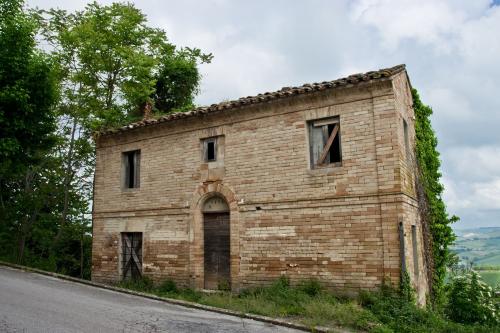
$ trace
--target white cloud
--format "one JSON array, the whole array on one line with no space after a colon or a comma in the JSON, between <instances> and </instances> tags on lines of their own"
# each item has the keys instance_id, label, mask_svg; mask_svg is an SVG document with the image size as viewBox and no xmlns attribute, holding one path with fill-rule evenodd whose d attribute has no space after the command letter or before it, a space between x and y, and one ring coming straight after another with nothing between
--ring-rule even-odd
<instances>
[{"instance_id":1,"label":"white cloud","mask_svg":"<svg viewBox=\"0 0 500 333\"><path fill-rule=\"evenodd\" d=\"M458 118L462 120L467 120L474 116L474 113L466 96L457 92L457 91L445 86L440 86L436 87L430 87L427 91L426 98L427 96L427 102L435 108L435 109L440 111L440 117L449 117Z\"/></svg>"},{"instance_id":2,"label":"white cloud","mask_svg":"<svg viewBox=\"0 0 500 333\"><path fill-rule=\"evenodd\" d=\"M475 183L473 186L473 193L475 204L474 208L496 209L500 209L500 178L495 179L487 182L479 183Z\"/></svg>"},{"instance_id":3,"label":"white cloud","mask_svg":"<svg viewBox=\"0 0 500 333\"><path fill-rule=\"evenodd\" d=\"M473 181L480 182L484 182L489 179L500 178L500 146L485 145L483 146L460 146L447 149L442 155L443 159L449 163L451 167L452 174L447 173L448 177L452 176L458 181L465 181L469 183ZM473 135L473 133L463 131L469 135Z\"/></svg>"},{"instance_id":4,"label":"white cloud","mask_svg":"<svg viewBox=\"0 0 500 333\"><path fill-rule=\"evenodd\" d=\"M407 0L359 0L353 5L352 18L356 21L375 27L381 35L384 46L394 50L404 39L411 39L423 44L433 44L441 50L450 50L446 47L458 32L462 24L472 17L476 16L488 7L488 1L461 2L461 6L457 6L457 1L445 1L423 0L419 1Z\"/></svg>"},{"instance_id":5,"label":"white cloud","mask_svg":"<svg viewBox=\"0 0 500 333\"><path fill-rule=\"evenodd\" d=\"M237 44L223 50L222 48L211 64L203 67L203 74L204 78L202 92L204 100L208 103L213 103L218 102L223 99L235 99L244 96L253 95L262 92L263 87L271 87L278 88L280 83L279 78L285 75L288 67L286 58L279 54L276 54L264 49L260 49L250 44ZM227 85L229 79L233 84Z\"/></svg>"}]
</instances>

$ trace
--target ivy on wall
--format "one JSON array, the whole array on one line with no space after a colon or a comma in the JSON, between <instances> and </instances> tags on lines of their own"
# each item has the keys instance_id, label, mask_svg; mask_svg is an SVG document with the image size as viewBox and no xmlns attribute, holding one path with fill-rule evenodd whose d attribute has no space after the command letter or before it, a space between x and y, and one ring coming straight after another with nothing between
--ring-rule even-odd
<instances>
[{"instance_id":1,"label":"ivy on wall","mask_svg":"<svg viewBox=\"0 0 500 333\"><path fill-rule=\"evenodd\" d=\"M440 169L441 164L437 147L437 138L431 124L432 108L423 104L416 89L412 89L413 105L415 115L416 149L416 158L419 171L418 191L421 213L423 220L425 245L428 252L429 274L432 296L435 301L439 301L442 295L447 264L452 255L449 248L455 239L455 235L450 225L460 219L456 216L449 216L442 195L444 188L440 181L441 176Z\"/></svg>"}]
</instances>

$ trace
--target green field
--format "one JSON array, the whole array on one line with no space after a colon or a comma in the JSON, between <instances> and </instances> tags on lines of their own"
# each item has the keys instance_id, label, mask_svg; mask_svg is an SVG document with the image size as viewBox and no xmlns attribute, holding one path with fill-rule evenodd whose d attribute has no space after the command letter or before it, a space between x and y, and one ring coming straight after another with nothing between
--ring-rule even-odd
<instances>
[{"instance_id":1,"label":"green field","mask_svg":"<svg viewBox=\"0 0 500 333\"><path fill-rule=\"evenodd\" d=\"M491 286L493 287L500 286L500 270L488 270L484 271L480 271L478 272L482 279Z\"/></svg>"},{"instance_id":2,"label":"green field","mask_svg":"<svg viewBox=\"0 0 500 333\"><path fill-rule=\"evenodd\" d=\"M486 228L478 228L462 230L454 230L457 236L457 239L451 249L460 257L462 265L469 267L471 263L473 267L490 266L500 266L500 227L490 227Z\"/></svg>"}]
</instances>

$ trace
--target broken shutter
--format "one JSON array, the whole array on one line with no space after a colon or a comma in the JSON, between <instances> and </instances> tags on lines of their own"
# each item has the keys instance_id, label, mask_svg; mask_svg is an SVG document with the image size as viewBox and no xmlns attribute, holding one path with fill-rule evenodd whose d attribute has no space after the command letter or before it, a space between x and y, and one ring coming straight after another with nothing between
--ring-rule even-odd
<instances>
[{"instance_id":1,"label":"broken shutter","mask_svg":"<svg viewBox=\"0 0 500 333\"><path fill-rule=\"evenodd\" d=\"M122 275L123 279L136 279L141 277L142 273L142 233L136 232L132 233L122 233Z\"/></svg>"},{"instance_id":2,"label":"broken shutter","mask_svg":"<svg viewBox=\"0 0 500 333\"><path fill-rule=\"evenodd\" d=\"M321 127L316 127L312 126L311 129L311 164L312 166L316 165L318 161L324 146L323 132Z\"/></svg>"},{"instance_id":3,"label":"broken shutter","mask_svg":"<svg viewBox=\"0 0 500 333\"><path fill-rule=\"evenodd\" d=\"M313 167L341 162L340 141L340 126L338 117L334 117L313 121L309 125L310 137L311 166Z\"/></svg>"}]
</instances>

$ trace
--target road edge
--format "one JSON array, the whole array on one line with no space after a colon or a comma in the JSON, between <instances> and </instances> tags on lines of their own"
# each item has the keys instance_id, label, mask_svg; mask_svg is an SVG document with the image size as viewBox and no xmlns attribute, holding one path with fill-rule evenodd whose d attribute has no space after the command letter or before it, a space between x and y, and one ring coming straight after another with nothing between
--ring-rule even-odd
<instances>
[{"instance_id":1,"label":"road edge","mask_svg":"<svg viewBox=\"0 0 500 333\"><path fill-rule=\"evenodd\" d=\"M0 265L24 271L31 272L56 278L99 288L127 294L150 299L181 306L202 310L249 319L281 326L308 332L325 333L349 333L354 331L347 330L343 328L338 328L334 329L322 327L310 327L297 323L275 318L230 310L187 301L163 297L122 288L73 277L26 266L0 261Z\"/></svg>"}]
</instances>

